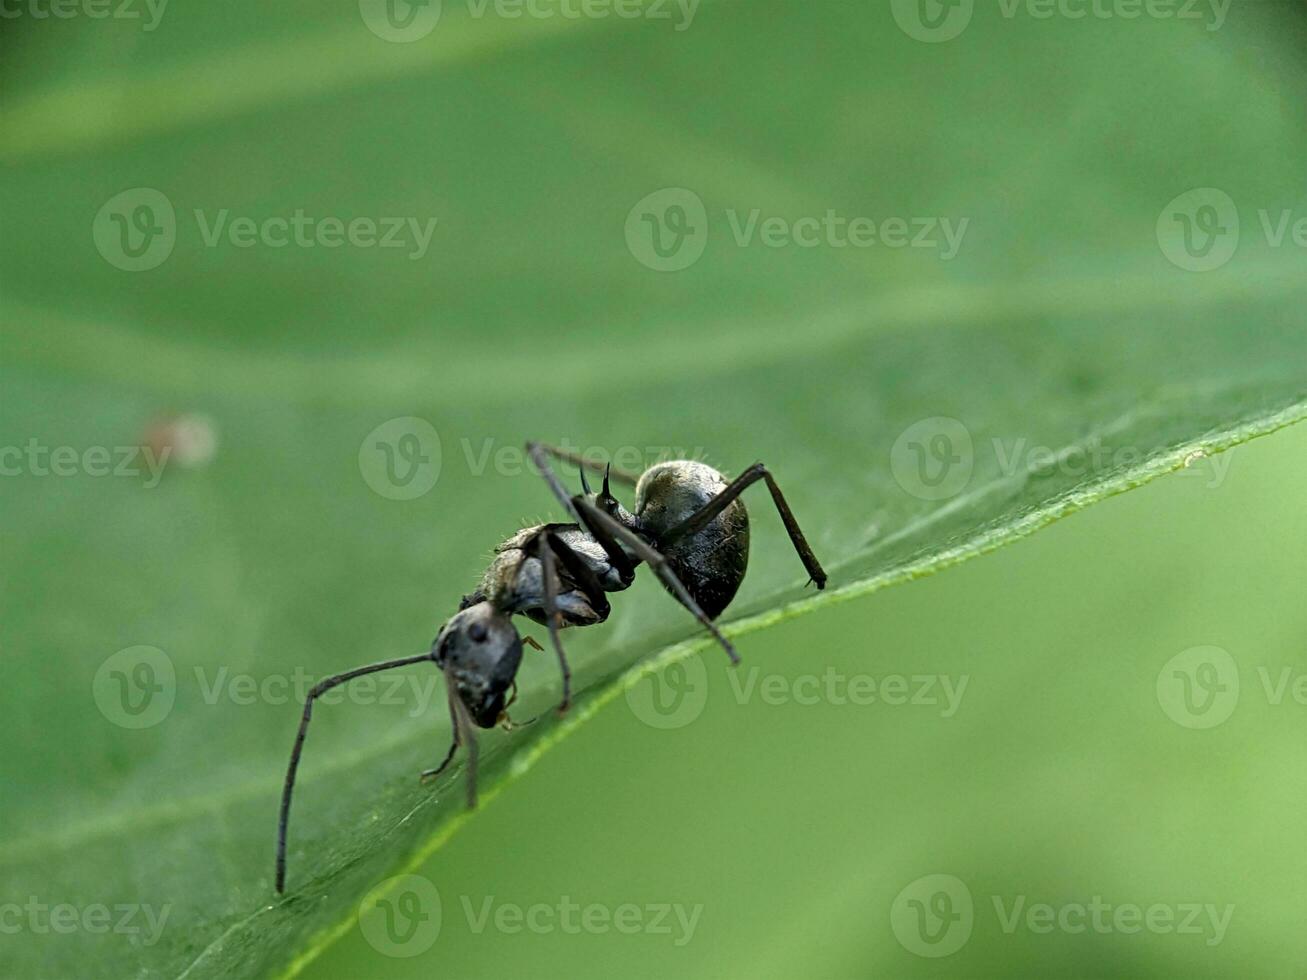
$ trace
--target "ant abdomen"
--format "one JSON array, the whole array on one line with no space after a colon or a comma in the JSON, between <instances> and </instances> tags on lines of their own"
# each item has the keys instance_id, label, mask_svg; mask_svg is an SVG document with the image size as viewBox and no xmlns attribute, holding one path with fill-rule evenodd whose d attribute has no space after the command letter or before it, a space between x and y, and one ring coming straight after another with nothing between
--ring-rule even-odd
<instances>
[{"instance_id":1,"label":"ant abdomen","mask_svg":"<svg viewBox=\"0 0 1307 980\"><path fill-rule=\"evenodd\" d=\"M648 539L657 542L663 556L687 590L709 618L716 619L734 598L747 571L749 548L749 519L743 500L738 496L704 524L681 534L677 533L730 485L724 476L714 468L699 461L677 460L657 464L643 473L636 487L636 530Z\"/></svg>"}]
</instances>

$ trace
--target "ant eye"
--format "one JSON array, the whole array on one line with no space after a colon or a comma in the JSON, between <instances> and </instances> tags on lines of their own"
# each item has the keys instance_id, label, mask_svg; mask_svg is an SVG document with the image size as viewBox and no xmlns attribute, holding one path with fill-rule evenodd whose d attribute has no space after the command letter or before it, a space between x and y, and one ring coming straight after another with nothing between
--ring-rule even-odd
<instances>
[{"instance_id":1,"label":"ant eye","mask_svg":"<svg viewBox=\"0 0 1307 980\"><path fill-rule=\"evenodd\" d=\"M483 642L487 639L488 633L486 628L483 624L475 623L470 627L468 632L470 637L473 641L478 643Z\"/></svg>"}]
</instances>

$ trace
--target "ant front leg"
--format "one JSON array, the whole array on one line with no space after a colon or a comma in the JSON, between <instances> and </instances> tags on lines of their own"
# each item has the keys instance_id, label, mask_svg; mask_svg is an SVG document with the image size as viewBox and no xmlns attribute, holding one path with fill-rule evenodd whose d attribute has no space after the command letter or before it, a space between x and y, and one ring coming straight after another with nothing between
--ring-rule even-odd
<instances>
[{"instance_id":1,"label":"ant front leg","mask_svg":"<svg viewBox=\"0 0 1307 980\"><path fill-rule=\"evenodd\" d=\"M467 809L475 809L477 805L477 774L479 755L475 724L458 696L456 685L447 669L445 675L447 697L452 729L452 742L445 758L439 766L422 772L419 777L423 782L436 778L448 767L460 745L466 744L468 755L467 790Z\"/></svg>"},{"instance_id":2,"label":"ant front leg","mask_svg":"<svg viewBox=\"0 0 1307 980\"><path fill-rule=\"evenodd\" d=\"M662 535L659 541L665 546L687 536L691 536L704 528L747 488L759 479L764 479L790 539L810 578L820 591L824 587L828 577L812 550L779 487L763 463L755 463L694 514Z\"/></svg>"},{"instance_id":3,"label":"ant front leg","mask_svg":"<svg viewBox=\"0 0 1307 980\"><path fill-rule=\"evenodd\" d=\"M439 777L452 761L460 744L460 731L458 715L452 700L447 698L451 727L451 743L446 755L441 763L435 768L424 770L419 777L423 783Z\"/></svg>"},{"instance_id":4,"label":"ant front leg","mask_svg":"<svg viewBox=\"0 0 1307 980\"><path fill-rule=\"evenodd\" d=\"M594 524L602 527L653 569L665 586L700 622L727 653L733 665L739 663L740 659L732 644L726 638L689 593L663 556L641 538L612 517L595 507L583 498L575 498L574 502L587 519L587 524Z\"/></svg>"},{"instance_id":5,"label":"ant front leg","mask_svg":"<svg viewBox=\"0 0 1307 980\"><path fill-rule=\"evenodd\" d=\"M285 893L286 855L289 815L294 786L312 712L314 702L326 692L359 676L401 667L433 659L433 655L429 652L423 654L375 663L338 674L321 681L310 690L306 699L284 782L279 812L277 845L275 865L275 889L278 894Z\"/></svg>"}]
</instances>

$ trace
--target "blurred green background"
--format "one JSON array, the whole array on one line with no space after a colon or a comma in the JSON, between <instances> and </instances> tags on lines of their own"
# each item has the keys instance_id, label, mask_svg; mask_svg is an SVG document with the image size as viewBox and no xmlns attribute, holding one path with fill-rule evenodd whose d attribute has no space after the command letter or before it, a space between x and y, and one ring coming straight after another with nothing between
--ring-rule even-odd
<instances>
[{"instance_id":1,"label":"blurred green background","mask_svg":"<svg viewBox=\"0 0 1307 980\"><path fill-rule=\"evenodd\" d=\"M982 3L749 0L622 4L630 16L511 16L512 5L230 1L47 8L38 0L0 18L0 449L185 444L171 416L208 419L216 450L153 479L43 475L26 463L0 478L0 642L11 677L0 689L0 928L13 901L168 909L162 933L0 931L0 977L168 980L237 976L662 976L1295 975L1301 973L1298 721L1300 509L1304 437L1294 428L1210 459L1206 456L1307 413L1307 281L1303 252L1307 21L1299 3L1157 4ZM772 466L845 603L819 608L759 491L749 578L727 616L746 662L730 675L712 650L635 684L640 666L697 634L653 582L640 580L604 627L567 638L580 696L568 720L554 718L558 675L549 656L528 656L520 677L528 729L484 739L486 811L463 816L461 766L432 788L413 777L443 754L447 732L438 697L323 709L314 725L292 826L290 894L271 893L272 821L297 710L293 697L238 697L226 682L321 675L424 648L504 536L557 513L517 453L533 437L651 459L691 453L734 473L760 458ZM566 899L609 913L628 904L699 909L692 936L476 928L465 911L527 910ZM867 683L940 676L962 694L955 712L931 705L769 703L832 673ZM148 726L127 725L110 687L143 645L161 651L168 698ZM1185 918L1198 933L1074 929L1077 906L1097 900ZM929 225L921 245L804 240L830 215ZM860 596L975 555L1188 462L1190 467L948 574ZM300 213L335 242L347 223L398 220L399 242L288 243ZM380 443L403 454L409 435L427 455L421 491L389 476ZM945 464L946 492L912 474L914 448ZM1040 909L1005 932L993 901ZM1046 935L1041 916L1071 915Z\"/></svg>"}]
</instances>

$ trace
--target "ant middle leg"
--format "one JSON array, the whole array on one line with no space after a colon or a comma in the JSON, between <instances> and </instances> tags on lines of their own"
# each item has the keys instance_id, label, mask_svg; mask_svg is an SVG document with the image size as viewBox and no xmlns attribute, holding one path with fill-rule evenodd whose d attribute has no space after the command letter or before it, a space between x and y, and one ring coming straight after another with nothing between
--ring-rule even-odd
<instances>
[{"instance_id":1,"label":"ant middle leg","mask_svg":"<svg viewBox=\"0 0 1307 980\"><path fill-rule=\"evenodd\" d=\"M659 543L666 546L703 529L748 487L761 478L765 481L788 535L810 578L819 590L824 588L827 576L807 541L799 525L774 478L764 464L760 462L751 466L697 512L661 536Z\"/></svg>"},{"instance_id":2,"label":"ant middle leg","mask_svg":"<svg viewBox=\"0 0 1307 980\"><path fill-rule=\"evenodd\" d=\"M534 551L541 562L543 585L544 612L550 640L558 659L562 675L562 699L558 709L560 714L565 714L570 706L571 693L570 684L571 673L559 635L561 616L558 609L559 578L556 565L553 535L547 532L536 538Z\"/></svg>"}]
</instances>

